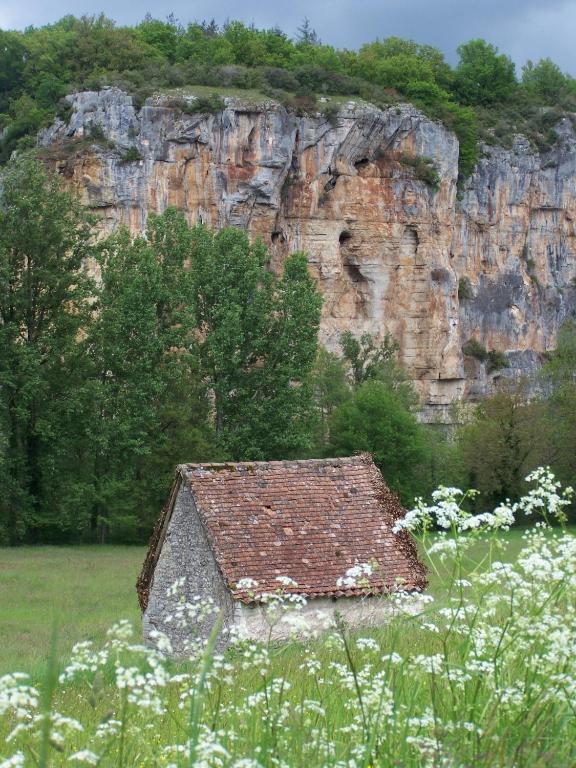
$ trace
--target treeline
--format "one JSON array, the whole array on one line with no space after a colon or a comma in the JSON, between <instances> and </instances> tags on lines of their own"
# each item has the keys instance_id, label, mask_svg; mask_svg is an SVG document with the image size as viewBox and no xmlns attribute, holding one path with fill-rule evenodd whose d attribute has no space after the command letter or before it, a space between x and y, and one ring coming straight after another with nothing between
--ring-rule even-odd
<instances>
[{"instance_id":1,"label":"treeline","mask_svg":"<svg viewBox=\"0 0 576 768\"><path fill-rule=\"evenodd\" d=\"M267 269L268 253L261 244L251 245L242 230L227 229L215 234L201 227L190 228L174 209L151 219L145 235L132 237L124 230L95 243L89 218L79 204L32 160L21 157L10 163L2 179L0 208L0 538L3 542L119 538L133 540L145 537L164 497L176 462L225 458L276 458L298 454L309 448L312 415L311 374L316 354L321 301L302 254L289 256L278 279ZM99 272L99 280L91 279L87 265Z\"/></svg>"},{"instance_id":2,"label":"treeline","mask_svg":"<svg viewBox=\"0 0 576 768\"><path fill-rule=\"evenodd\" d=\"M521 494L525 474L540 463L551 463L564 482L570 482L576 469L576 325L567 323L543 373L547 400L529 402L520 389L504 391L482 404L454 440L447 440L441 431L418 422L416 393L397 362L397 344L388 337L378 344L367 334L358 339L343 332L338 356L318 346L321 299L303 253L290 255L278 277L269 268L270 255L261 242L251 244L245 232L230 227L215 233L201 226L190 227L174 208L150 218L146 233L134 236L122 229L104 239L94 238L94 220L37 161L19 154L4 169L0 191L0 542L145 541L169 490L176 463L221 460L264 460L345 455L370 450L388 483L408 505L441 483L481 489L480 505Z\"/></svg>"},{"instance_id":3,"label":"treeline","mask_svg":"<svg viewBox=\"0 0 576 768\"><path fill-rule=\"evenodd\" d=\"M407 99L455 131L461 143L460 170L462 178L469 174L477 158L478 136L489 141L507 143L515 132L522 131L542 148L555 141L553 128L560 115L576 108L576 83L548 59L524 65L520 79L510 58L483 40L473 40L459 47L457 67L451 67L437 48L394 37L365 44L356 52L323 44L306 21L294 41L278 28L260 30L232 20L220 28L214 21L182 25L172 18L162 21L148 17L135 27L119 27L103 16L76 18L68 15L55 24L18 31L0 31L0 160L6 160L14 149L32 145L37 131L58 114L64 117L68 108L62 97L73 90L94 89L116 84L132 93L139 104L156 90L199 84L227 88L256 89L298 110L329 109L316 103L316 95L357 96L381 106Z\"/></svg>"}]
</instances>

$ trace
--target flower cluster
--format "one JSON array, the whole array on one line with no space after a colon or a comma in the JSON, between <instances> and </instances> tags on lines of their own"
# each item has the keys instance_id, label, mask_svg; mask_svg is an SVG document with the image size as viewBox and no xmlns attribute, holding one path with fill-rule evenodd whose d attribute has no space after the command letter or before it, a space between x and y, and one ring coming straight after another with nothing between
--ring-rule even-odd
<instances>
[{"instance_id":1,"label":"flower cluster","mask_svg":"<svg viewBox=\"0 0 576 768\"><path fill-rule=\"evenodd\" d=\"M450 487L441 487L432 493L433 504L427 506L421 498L416 500L416 507L395 523L393 530L396 534L403 530L414 532L426 532L435 527L447 531L455 532L508 530L514 523L519 512L529 515L536 513L553 518L560 522L566 521L564 509L572 502L573 490L570 486L562 491L550 468L540 468L526 476L526 481L536 486L516 503L512 504L508 500L491 511L473 515L465 509L465 502L478 494L476 490L468 490L465 494L461 489Z\"/></svg>"},{"instance_id":2,"label":"flower cluster","mask_svg":"<svg viewBox=\"0 0 576 768\"><path fill-rule=\"evenodd\" d=\"M370 586L370 578L373 574L378 564L372 563L360 563L356 562L353 566L348 569L343 577L338 577L336 584L339 587L346 587L350 588Z\"/></svg>"}]
</instances>

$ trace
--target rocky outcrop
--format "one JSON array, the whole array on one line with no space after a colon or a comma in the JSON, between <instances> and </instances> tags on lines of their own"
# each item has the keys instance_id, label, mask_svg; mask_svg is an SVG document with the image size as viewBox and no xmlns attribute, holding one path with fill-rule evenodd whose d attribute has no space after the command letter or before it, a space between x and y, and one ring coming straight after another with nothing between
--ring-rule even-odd
<instances>
[{"instance_id":1,"label":"rocky outcrop","mask_svg":"<svg viewBox=\"0 0 576 768\"><path fill-rule=\"evenodd\" d=\"M334 125L321 115L298 117L274 102L251 103L228 98L225 109L214 115L194 114L193 97L188 108L161 98L151 99L138 112L127 94L114 88L71 95L72 114L68 122L59 121L39 137L46 158L101 217L101 226L108 231L123 222L136 232L145 226L148 213L173 205L184 211L191 222L243 227L270 246L275 269L292 250L304 250L325 298L321 341L336 349L340 331L368 332L381 337L387 332L400 342L401 358L422 394L425 418L448 421L451 402L485 396L497 376L518 376L537 367L541 353L553 347L558 326L576 306L576 248L573 219L576 214L576 138L568 121L559 125L560 141L546 156L535 153L524 139L517 137L513 149L488 148L457 200L458 139L407 104L382 110L353 103L344 104ZM465 356L462 349L471 339L506 355L510 367L488 373L486 364ZM413 159L430 158L439 178L421 173Z\"/></svg>"}]
</instances>

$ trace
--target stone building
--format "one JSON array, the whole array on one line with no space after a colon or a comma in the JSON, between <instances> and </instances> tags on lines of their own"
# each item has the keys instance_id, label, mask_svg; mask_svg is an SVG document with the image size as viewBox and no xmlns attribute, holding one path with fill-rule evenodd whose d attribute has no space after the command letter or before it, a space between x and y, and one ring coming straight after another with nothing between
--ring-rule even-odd
<instances>
[{"instance_id":1,"label":"stone building","mask_svg":"<svg viewBox=\"0 0 576 768\"><path fill-rule=\"evenodd\" d=\"M395 495L389 490L368 454L345 458L313 460L179 465L171 496L158 521L137 587L143 616L144 636L148 642L156 629L169 635L175 655L184 650L190 630L173 621L183 600L193 602L197 596L214 600L219 609L225 631L232 629L243 638L264 639L270 635L278 640L291 634L295 617L287 613L272 626L269 621L270 595L303 595L307 602L298 612L298 621L305 619L316 627L333 618L336 608L353 627L378 623L390 610L390 601L384 597L395 590L418 591L426 586L426 576L409 533L392 533L393 522L405 513ZM365 565L360 582L345 575L352 568ZM179 580L183 592L179 595L169 588ZM210 620L201 628L204 635L210 631Z\"/></svg>"}]
</instances>

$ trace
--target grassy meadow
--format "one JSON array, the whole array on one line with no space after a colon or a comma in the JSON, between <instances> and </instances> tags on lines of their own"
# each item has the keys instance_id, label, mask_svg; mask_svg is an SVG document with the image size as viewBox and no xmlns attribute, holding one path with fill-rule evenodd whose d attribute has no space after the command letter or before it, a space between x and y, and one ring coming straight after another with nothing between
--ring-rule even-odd
<instances>
[{"instance_id":1,"label":"grassy meadow","mask_svg":"<svg viewBox=\"0 0 576 768\"><path fill-rule=\"evenodd\" d=\"M0 746L0 767L85 765L187 768L376 768L448 768L569 765L576 764L575 603L571 586L576 580L576 538L572 532L539 528L528 535L521 529L472 535L446 557L441 546L462 540L457 536L429 537L422 552L431 564L429 594L435 598L417 617L401 611L387 626L357 633L342 626L319 638L282 645L243 643L223 655L202 651L185 664L166 661L161 653L142 648L134 583L144 555L143 547L43 547L0 550ZM109 635L106 629L123 618L136 624L133 637L122 623ZM54 625L58 633L58 650L47 664ZM16 670L30 673L30 681L5 674ZM94 641L78 649L71 659L70 648L77 641Z\"/></svg>"},{"instance_id":2,"label":"grassy meadow","mask_svg":"<svg viewBox=\"0 0 576 768\"><path fill-rule=\"evenodd\" d=\"M136 596L135 583L145 555L144 547L110 546L79 546L75 547L39 546L0 549L0 674L15 671L24 671L35 675L43 671L48 653L53 627L57 628L60 650L67 654L74 643L83 640L102 641L108 628L121 617L138 623L140 614Z\"/></svg>"},{"instance_id":3,"label":"grassy meadow","mask_svg":"<svg viewBox=\"0 0 576 768\"><path fill-rule=\"evenodd\" d=\"M114 546L32 546L15 548L0 548L0 674L16 671L26 672L37 678L44 674L54 626L57 630L59 655L67 655L74 643L85 640L102 643L111 624L124 619L131 621L138 631L140 624L140 612L137 600L135 585L146 551L144 547ZM503 560L514 561L521 547L523 529L515 529L501 535L506 547L498 556ZM429 592L439 600L445 595L449 585L449 568L439 575L429 568ZM481 542L471 548L468 561L471 566L489 555L488 545Z\"/></svg>"}]
</instances>

